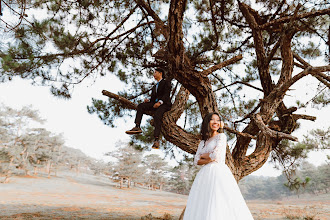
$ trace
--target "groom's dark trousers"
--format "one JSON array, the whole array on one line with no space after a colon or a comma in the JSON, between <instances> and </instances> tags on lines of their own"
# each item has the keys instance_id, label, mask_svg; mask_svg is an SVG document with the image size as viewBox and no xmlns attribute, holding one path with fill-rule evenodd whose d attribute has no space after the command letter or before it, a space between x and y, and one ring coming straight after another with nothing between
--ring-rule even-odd
<instances>
[{"instance_id":1,"label":"groom's dark trousers","mask_svg":"<svg viewBox=\"0 0 330 220\"><path fill-rule=\"evenodd\" d=\"M142 118L143 114L147 111L153 111L154 113L154 126L155 128L154 133L154 137L158 138L161 132L162 118L165 112L170 110L172 105L170 98L171 86L171 82L164 79L162 79L156 87L156 85L152 88L152 92L150 102L147 102L139 104L137 108L137 112L135 120L135 124L140 125L141 123ZM163 103L157 108L153 108L154 104L161 100Z\"/></svg>"}]
</instances>

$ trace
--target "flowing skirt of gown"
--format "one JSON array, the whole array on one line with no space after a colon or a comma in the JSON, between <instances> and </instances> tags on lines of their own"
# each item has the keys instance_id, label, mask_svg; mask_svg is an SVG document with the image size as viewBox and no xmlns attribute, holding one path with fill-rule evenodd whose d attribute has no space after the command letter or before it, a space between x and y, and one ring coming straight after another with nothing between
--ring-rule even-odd
<instances>
[{"instance_id":1,"label":"flowing skirt of gown","mask_svg":"<svg viewBox=\"0 0 330 220\"><path fill-rule=\"evenodd\" d=\"M212 162L201 168L194 181L188 198L186 209L184 215L184 220L253 220L253 218L248 207L247 206L235 179L227 165L214 162Z\"/></svg>"}]
</instances>

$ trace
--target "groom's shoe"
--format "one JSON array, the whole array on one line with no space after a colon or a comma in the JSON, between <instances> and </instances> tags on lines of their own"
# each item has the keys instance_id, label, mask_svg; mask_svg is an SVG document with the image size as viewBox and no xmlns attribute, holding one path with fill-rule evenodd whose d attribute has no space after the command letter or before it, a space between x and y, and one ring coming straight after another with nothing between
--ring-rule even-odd
<instances>
[{"instance_id":1,"label":"groom's shoe","mask_svg":"<svg viewBox=\"0 0 330 220\"><path fill-rule=\"evenodd\" d=\"M160 144L159 141L160 140L155 140L153 145L152 148L155 149L159 149Z\"/></svg>"},{"instance_id":2,"label":"groom's shoe","mask_svg":"<svg viewBox=\"0 0 330 220\"><path fill-rule=\"evenodd\" d=\"M129 130L124 133L129 134L138 134L142 133L142 131L140 127L135 126L135 127L130 130Z\"/></svg>"}]
</instances>

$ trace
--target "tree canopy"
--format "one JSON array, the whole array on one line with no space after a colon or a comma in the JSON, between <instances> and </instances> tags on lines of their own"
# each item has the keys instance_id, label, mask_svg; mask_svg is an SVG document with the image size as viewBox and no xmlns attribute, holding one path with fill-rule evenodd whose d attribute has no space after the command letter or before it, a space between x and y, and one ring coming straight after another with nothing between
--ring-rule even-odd
<instances>
[{"instance_id":1,"label":"tree canopy","mask_svg":"<svg viewBox=\"0 0 330 220\"><path fill-rule=\"evenodd\" d=\"M88 109L90 113L97 113L104 124L113 125L116 118L126 115L128 111L135 109L142 96L150 91L152 84L151 78L152 68L161 67L165 69L174 86L172 92L173 108L164 115L162 132L165 139L188 153L195 153L200 139L196 129L201 118L210 112L219 112L226 123L225 128L231 138L235 139L232 149L227 149L227 163L238 180L258 169L267 161L271 152L285 145L279 145L282 140L298 140L290 134L298 127L298 120L316 120L313 116L293 113L299 108L303 108L306 104L299 101L293 106L289 106L283 102L293 85L309 76L319 81L319 86L312 101L321 106L329 105L330 66L325 64L329 61L329 22L330 4L324 0L302 1L279 0L247 2L237 1L203 0L199 1L173 0L156 1L132 0L107 1L97 0L91 1L81 0L76 1L36 0L29 3L31 8L36 9L41 16L33 16L27 11L28 20L24 18L14 32L5 33L13 38L1 44L1 74L0 78L2 82L18 77L32 79L34 83L52 86L51 90L54 95L69 98L75 85L88 78L101 81L101 77L112 73L126 85L118 94L111 93L111 87L104 89L103 94L109 97L109 101L95 100ZM181 116L185 116L186 126L179 126L178 121ZM248 146L253 146L253 153L247 154ZM313 60L318 60L319 65L313 65Z\"/></svg>"}]
</instances>

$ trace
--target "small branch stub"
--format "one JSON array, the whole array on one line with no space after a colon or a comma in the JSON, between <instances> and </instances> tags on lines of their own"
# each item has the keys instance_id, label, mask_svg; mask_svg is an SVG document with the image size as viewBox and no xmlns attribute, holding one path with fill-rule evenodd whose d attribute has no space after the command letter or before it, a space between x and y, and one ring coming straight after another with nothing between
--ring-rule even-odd
<instances>
[{"instance_id":1,"label":"small branch stub","mask_svg":"<svg viewBox=\"0 0 330 220\"><path fill-rule=\"evenodd\" d=\"M119 101L126 106L127 109L131 109L133 110L137 109L137 105L132 102L129 100L123 97L116 94L110 92L106 90L103 90L102 93L104 95L110 97L108 98L113 98Z\"/></svg>"}]
</instances>

